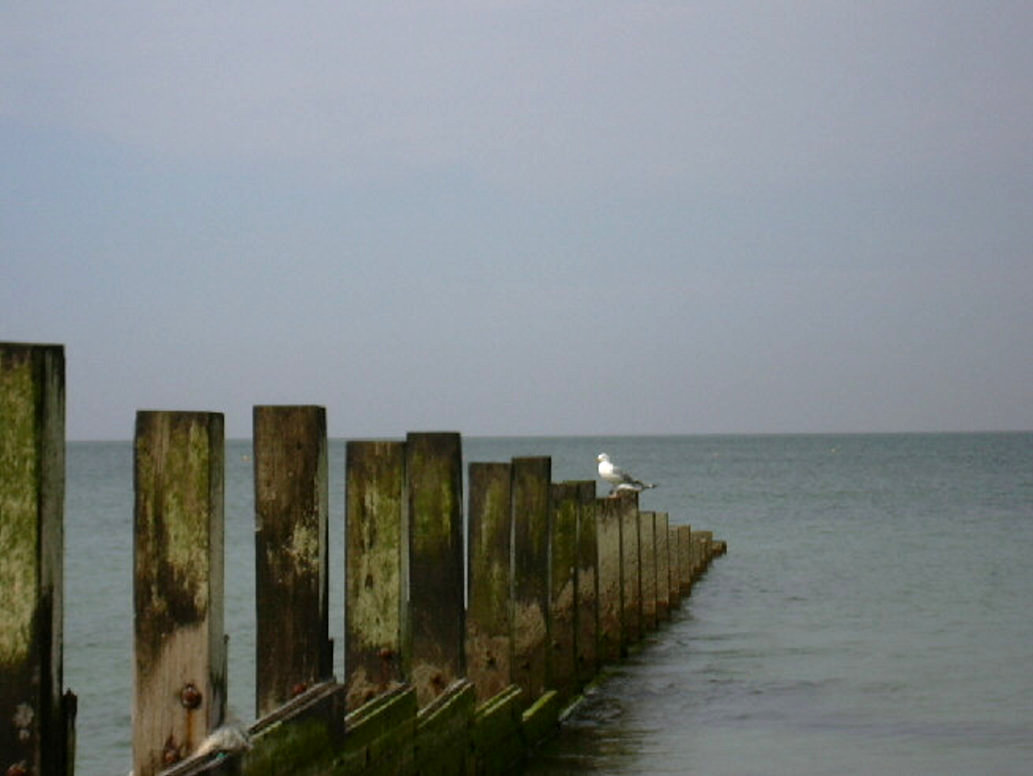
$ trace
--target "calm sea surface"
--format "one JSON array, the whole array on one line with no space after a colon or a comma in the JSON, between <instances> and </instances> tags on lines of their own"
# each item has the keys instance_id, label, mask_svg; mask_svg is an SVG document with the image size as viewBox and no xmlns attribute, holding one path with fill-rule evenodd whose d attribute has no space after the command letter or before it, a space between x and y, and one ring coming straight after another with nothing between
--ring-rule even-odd
<instances>
[{"instance_id":1,"label":"calm sea surface","mask_svg":"<svg viewBox=\"0 0 1033 776\"><path fill-rule=\"evenodd\" d=\"M714 531L730 545L671 621L646 639L642 649L608 673L528 772L535 774L794 774L1033 774L1033 433L998 434L624 437L610 438L463 438L467 461L507 460L515 455L552 455L554 480L591 478L596 454L605 450L619 463L662 486L642 495L642 508L669 511L672 521ZM70 443L67 456L65 684L79 695L77 773L84 776L125 774L130 768L132 451L127 443ZM226 628L230 636L229 705L242 721L254 718L254 583L252 475L249 442L228 442L226 461ZM344 442L331 443L331 629L337 645L336 672L342 677Z\"/></svg>"}]
</instances>

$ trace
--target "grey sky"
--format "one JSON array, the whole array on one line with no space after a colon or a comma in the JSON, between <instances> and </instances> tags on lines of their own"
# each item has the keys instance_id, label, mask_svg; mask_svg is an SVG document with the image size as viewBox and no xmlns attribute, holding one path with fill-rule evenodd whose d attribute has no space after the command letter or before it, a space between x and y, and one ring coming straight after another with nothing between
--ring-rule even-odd
<instances>
[{"instance_id":1,"label":"grey sky","mask_svg":"<svg viewBox=\"0 0 1033 776\"><path fill-rule=\"evenodd\" d=\"M68 431L70 438L129 438L137 408L225 411L230 436L248 436L255 403L324 403L333 436L399 435L410 429L449 428L469 434L570 434L1033 429L1033 6L1025 2L596 2L318 3L2 3L0 14L0 340L63 342L68 358Z\"/></svg>"}]
</instances>

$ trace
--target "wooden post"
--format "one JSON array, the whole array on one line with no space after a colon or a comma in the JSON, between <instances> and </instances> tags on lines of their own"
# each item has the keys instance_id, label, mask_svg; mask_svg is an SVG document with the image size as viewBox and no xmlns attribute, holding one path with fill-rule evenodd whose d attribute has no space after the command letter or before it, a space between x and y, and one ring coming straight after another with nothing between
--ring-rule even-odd
<instances>
[{"instance_id":1,"label":"wooden post","mask_svg":"<svg viewBox=\"0 0 1033 776\"><path fill-rule=\"evenodd\" d=\"M223 570L224 430L223 415L214 413L146 411L137 413L134 461L135 511L134 523L135 695L133 714L133 765L135 776L149 776L189 755L224 718L226 690L226 658L223 628Z\"/></svg>"},{"instance_id":2,"label":"wooden post","mask_svg":"<svg viewBox=\"0 0 1033 776\"><path fill-rule=\"evenodd\" d=\"M655 532L656 546L655 551L657 567L657 597L657 620L662 621L670 620L670 581L669 516L667 512L656 512L655 523Z\"/></svg>"},{"instance_id":3,"label":"wooden post","mask_svg":"<svg viewBox=\"0 0 1033 776\"><path fill-rule=\"evenodd\" d=\"M345 682L347 689L347 706L350 711L401 684L404 679L402 666L407 558L407 501L405 495L405 443L400 441L348 441L346 448L346 525Z\"/></svg>"},{"instance_id":4,"label":"wooden post","mask_svg":"<svg viewBox=\"0 0 1033 776\"><path fill-rule=\"evenodd\" d=\"M669 597L671 609L680 607L681 600L680 585L681 568L680 539L680 533L677 526L669 525L668 531L669 583Z\"/></svg>"},{"instance_id":5,"label":"wooden post","mask_svg":"<svg viewBox=\"0 0 1033 776\"><path fill-rule=\"evenodd\" d=\"M64 774L75 754L68 747L62 701L63 548L65 375L63 346L0 343L0 773Z\"/></svg>"},{"instance_id":6,"label":"wooden post","mask_svg":"<svg viewBox=\"0 0 1033 776\"><path fill-rule=\"evenodd\" d=\"M545 690L548 682L549 596L549 559L551 458L544 457L513 458L512 465L513 479L512 492L513 514L513 609L511 617L513 646L512 681L524 691L523 702L525 706L534 703Z\"/></svg>"},{"instance_id":7,"label":"wooden post","mask_svg":"<svg viewBox=\"0 0 1033 776\"><path fill-rule=\"evenodd\" d=\"M259 718L332 674L332 652L328 624L328 482L326 412L322 406L256 406L253 410L256 558L256 712Z\"/></svg>"},{"instance_id":8,"label":"wooden post","mask_svg":"<svg viewBox=\"0 0 1033 776\"><path fill-rule=\"evenodd\" d=\"M639 511L640 576L641 583L641 624L643 633L648 630L655 630L657 626L657 570L655 528L655 512L649 511Z\"/></svg>"},{"instance_id":9,"label":"wooden post","mask_svg":"<svg viewBox=\"0 0 1033 776\"><path fill-rule=\"evenodd\" d=\"M679 536L678 544L679 558L679 585L680 595L684 597L690 594L693 576L692 539L691 526L681 524L678 528Z\"/></svg>"},{"instance_id":10,"label":"wooden post","mask_svg":"<svg viewBox=\"0 0 1033 776\"><path fill-rule=\"evenodd\" d=\"M622 622L623 626L622 647L622 654L626 654L628 647L640 640L642 633L641 623L642 613L640 549L639 542L639 525L638 493L628 492L617 495L616 500L620 506L622 554L623 608Z\"/></svg>"},{"instance_id":11,"label":"wooden post","mask_svg":"<svg viewBox=\"0 0 1033 776\"><path fill-rule=\"evenodd\" d=\"M445 690L452 681L464 675L464 568L462 522L462 460L460 434L451 432L435 433L409 433L406 443L406 471L408 486L409 515L410 577L408 614L411 632L407 675L415 687L420 705L425 706Z\"/></svg>"},{"instance_id":12,"label":"wooden post","mask_svg":"<svg viewBox=\"0 0 1033 776\"><path fill-rule=\"evenodd\" d=\"M621 501L613 498L599 498L595 503L598 560L597 564L598 586L598 645L600 662L613 662L621 657L623 610L622 538Z\"/></svg>"},{"instance_id":13,"label":"wooden post","mask_svg":"<svg viewBox=\"0 0 1033 776\"><path fill-rule=\"evenodd\" d=\"M599 667L598 632L598 549L597 545L595 481L577 481L579 507L578 522L576 629L576 658L579 685L586 685L596 674Z\"/></svg>"},{"instance_id":14,"label":"wooden post","mask_svg":"<svg viewBox=\"0 0 1033 776\"><path fill-rule=\"evenodd\" d=\"M549 686L558 691L563 700L574 695L577 684L576 656L577 580L578 547L577 538L579 503L579 486L574 483L561 483L551 485L551 506L552 512L550 566L550 640L549 661L550 669Z\"/></svg>"},{"instance_id":15,"label":"wooden post","mask_svg":"<svg viewBox=\"0 0 1033 776\"><path fill-rule=\"evenodd\" d=\"M512 645L510 624L512 511L511 502L511 466L507 463L471 463L469 467L468 556L468 607L466 625L466 661L468 678L475 684L478 702L483 702L503 691L510 683Z\"/></svg>"}]
</instances>

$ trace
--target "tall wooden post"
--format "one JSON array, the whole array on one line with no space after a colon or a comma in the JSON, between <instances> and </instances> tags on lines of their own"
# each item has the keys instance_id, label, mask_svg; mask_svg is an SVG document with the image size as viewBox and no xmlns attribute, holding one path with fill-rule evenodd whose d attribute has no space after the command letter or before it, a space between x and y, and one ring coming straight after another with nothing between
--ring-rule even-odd
<instances>
[{"instance_id":1,"label":"tall wooden post","mask_svg":"<svg viewBox=\"0 0 1033 776\"><path fill-rule=\"evenodd\" d=\"M332 673L332 657L328 623L328 482L326 412L322 406L256 406L253 410L256 561L256 711L262 717Z\"/></svg>"},{"instance_id":2,"label":"tall wooden post","mask_svg":"<svg viewBox=\"0 0 1033 776\"><path fill-rule=\"evenodd\" d=\"M346 446L346 505L345 522L346 544L345 665L348 709L354 710L364 703L402 683L405 628L405 596L408 554L408 531L405 466L405 443L400 441L349 441Z\"/></svg>"},{"instance_id":3,"label":"tall wooden post","mask_svg":"<svg viewBox=\"0 0 1033 776\"><path fill-rule=\"evenodd\" d=\"M514 582L512 619L513 647L512 681L524 690L523 703L531 704L545 691L548 682L549 596L549 558L551 457L525 457L512 460L513 482L513 568Z\"/></svg>"},{"instance_id":4,"label":"tall wooden post","mask_svg":"<svg viewBox=\"0 0 1033 776\"><path fill-rule=\"evenodd\" d=\"M615 499L619 504L621 524L623 609L622 620L623 628L622 653L626 653L628 647L638 642L642 634L641 619L642 615L641 596L641 566L640 559L638 494L633 492L619 494Z\"/></svg>"},{"instance_id":5,"label":"tall wooden post","mask_svg":"<svg viewBox=\"0 0 1033 776\"><path fill-rule=\"evenodd\" d=\"M668 512L656 512L655 521L655 545L657 589L657 620L662 621L670 619L670 584L669 517Z\"/></svg>"},{"instance_id":6,"label":"tall wooden post","mask_svg":"<svg viewBox=\"0 0 1033 776\"><path fill-rule=\"evenodd\" d=\"M63 346L0 343L0 773L64 774L66 767L66 727L62 710L63 658L63 548L65 375Z\"/></svg>"},{"instance_id":7,"label":"tall wooden post","mask_svg":"<svg viewBox=\"0 0 1033 776\"><path fill-rule=\"evenodd\" d=\"M464 675L464 568L462 522L462 460L460 434L451 432L411 433L407 435L406 454L410 531L409 537L410 555L409 621L411 628L408 677L416 688L420 706L426 706L454 680Z\"/></svg>"},{"instance_id":8,"label":"tall wooden post","mask_svg":"<svg viewBox=\"0 0 1033 776\"><path fill-rule=\"evenodd\" d=\"M641 606L641 623L643 631L656 629L657 624L657 566L655 548L655 512L649 511L639 511L640 578Z\"/></svg>"},{"instance_id":9,"label":"tall wooden post","mask_svg":"<svg viewBox=\"0 0 1033 776\"><path fill-rule=\"evenodd\" d=\"M512 646L510 618L512 577L511 570L512 509L511 504L511 466L507 463L470 463L469 470L468 550L468 605L466 625L466 662L468 678L474 683L478 701L482 702L495 696L510 684Z\"/></svg>"},{"instance_id":10,"label":"tall wooden post","mask_svg":"<svg viewBox=\"0 0 1033 776\"><path fill-rule=\"evenodd\" d=\"M226 691L226 658L223 625L223 580L224 416L215 413L146 411L137 413L134 462L135 507L134 536L135 676L133 720L133 763L136 776L149 776L189 755L224 718Z\"/></svg>"},{"instance_id":11,"label":"tall wooden post","mask_svg":"<svg viewBox=\"0 0 1033 776\"><path fill-rule=\"evenodd\" d=\"M549 685L559 692L561 699L573 696L577 686L576 654L577 584L577 573L578 554L577 537L579 502L579 486L568 482L551 485L551 511L550 594Z\"/></svg>"},{"instance_id":12,"label":"tall wooden post","mask_svg":"<svg viewBox=\"0 0 1033 776\"><path fill-rule=\"evenodd\" d=\"M669 525L668 532L669 581L669 597L671 608L680 607L681 600L680 583L681 574L680 533L677 526Z\"/></svg>"},{"instance_id":13,"label":"tall wooden post","mask_svg":"<svg viewBox=\"0 0 1033 776\"><path fill-rule=\"evenodd\" d=\"M690 594L694 571L692 545L692 535L691 526L681 524L678 528L679 537L678 541L679 563L679 585L680 595L684 597Z\"/></svg>"},{"instance_id":14,"label":"tall wooden post","mask_svg":"<svg viewBox=\"0 0 1033 776\"><path fill-rule=\"evenodd\" d=\"M576 481L579 505L577 550L576 655L578 681L581 686L585 685L595 676L599 667L598 631L599 625L598 596L598 547L597 543L595 481Z\"/></svg>"},{"instance_id":15,"label":"tall wooden post","mask_svg":"<svg viewBox=\"0 0 1033 776\"><path fill-rule=\"evenodd\" d=\"M613 662L621 657L623 622L622 527L622 502L615 498L599 498L595 506L598 560L597 565L598 585L598 645L600 662Z\"/></svg>"}]
</instances>

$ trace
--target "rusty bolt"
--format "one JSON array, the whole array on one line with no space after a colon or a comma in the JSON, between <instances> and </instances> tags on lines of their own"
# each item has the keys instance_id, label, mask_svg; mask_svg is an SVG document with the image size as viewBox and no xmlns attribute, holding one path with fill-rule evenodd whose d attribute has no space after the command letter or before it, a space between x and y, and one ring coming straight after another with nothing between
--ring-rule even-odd
<instances>
[{"instance_id":1,"label":"rusty bolt","mask_svg":"<svg viewBox=\"0 0 1033 776\"><path fill-rule=\"evenodd\" d=\"M298 682L293 685L290 692L290 697L293 698L298 696L302 694L307 691L309 687L308 682Z\"/></svg>"},{"instance_id":2,"label":"rusty bolt","mask_svg":"<svg viewBox=\"0 0 1033 776\"><path fill-rule=\"evenodd\" d=\"M188 683L182 689L180 693L180 701L182 706L187 709L192 710L198 708L202 702L202 694L193 683Z\"/></svg>"},{"instance_id":3,"label":"rusty bolt","mask_svg":"<svg viewBox=\"0 0 1033 776\"><path fill-rule=\"evenodd\" d=\"M29 771L24 761L23 761L10 765L6 771L6 776L28 776Z\"/></svg>"},{"instance_id":4,"label":"rusty bolt","mask_svg":"<svg viewBox=\"0 0 1033 776\"><path fill-rule=\"evenodd\" d=\"M379 650L378 657L382 660L389 660L394 658L395 654L393 650L387 647L384 647Z\"/></svg>"}]
</instances>

